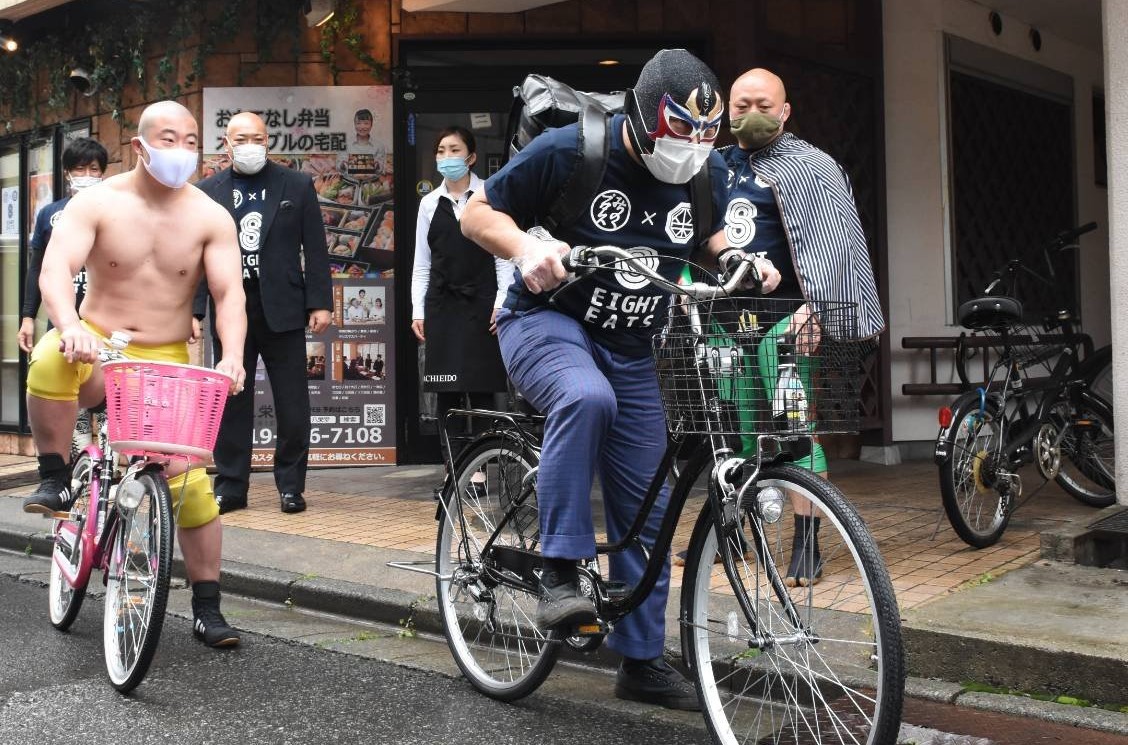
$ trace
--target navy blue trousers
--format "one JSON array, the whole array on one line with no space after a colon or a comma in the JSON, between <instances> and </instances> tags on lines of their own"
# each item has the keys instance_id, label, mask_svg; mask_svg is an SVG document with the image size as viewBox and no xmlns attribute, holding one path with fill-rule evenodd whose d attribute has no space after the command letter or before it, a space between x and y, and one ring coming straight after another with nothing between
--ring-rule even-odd
<instances>
[{"instance_id":1,"label":"navy blue trousers","mask_svg":"<svg viewBox=\"0 0 1128 745\"><path fill-rule=\"evenodd\" d=\"M665 450L666 429L654 364L650 357L633 358L615 354L591 340L579 322L556 311L544 309L520 313L501 311L498 316L499 338L506 369L516 388L547 418L538 479L538 498L543 556L582 560L596 556L590 495L595 473L600 476L609 541L618 541L632 525ZM665 610L669 588L669 556L664 569L649 598L615 627L607 646L629 658L648 659L662 655L665 635ZM647 562L638 548L610 555L610 578L636 586ZM668 502L669 488L666 484L643 533L644 544L652 547Z\"/></svg>"}]
</instances>

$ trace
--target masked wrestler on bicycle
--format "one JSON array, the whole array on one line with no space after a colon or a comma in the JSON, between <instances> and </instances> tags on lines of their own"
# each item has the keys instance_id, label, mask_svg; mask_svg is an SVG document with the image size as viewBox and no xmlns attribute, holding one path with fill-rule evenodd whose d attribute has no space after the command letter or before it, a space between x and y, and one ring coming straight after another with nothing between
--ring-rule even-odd
<instances>
[{"instance_id":1,"label":"masked wrestler on bicycle","mask_svg":"<svg viewBox=\"0 0 1128 745\"><path fill-rule=\"evenodd\" d=\"M572 245L645 246L658 255L688 258L700 242L694 236L689 182L701 168L710 168L715 222L709 229L708 251L718 256L725 247L722 226L726 172L712 145L722 121L723 102L714 73L685 49L659 51L644 67L636 86L626 94L626 113L613 117L609 129L610 151L603 178L589 206L573 224L559 225L554 242L536 239L523 230L541 222L574 168L577 149L577 127L548 130L537 138L473 195L462 219L463 233L497 256L517 260L520 271L497 318L501 348L508 373L521 393L547 417L538 481L544 571L536 621L544 628L573 625L594 620L596 608L577 586L576 561L596 556L590 497L593 476L598 469L605 503L608 538L614 543L629 529L665 450L666 429L654 364L650 355L651 339L665 323L669 294L628 272L594 272L561 291L550 306L547 296L566 276L559 257ZM669 579L668 562L650 597L614 628L607 645L623 656L614 693L619 697L673 708L697 709L695 690L662 658ZM646 564L642 551L632 550L611 556L610 577L636 586ZM669 498L665 487L642 537L653 544ZM756 264L769 291L780 276L768 261ZM657 267L674 281L682 263L663 259Z\"/></svg>"},{"instance_id":2,"label":"masked wrestler on bicycle","mask_svg":"<svg viewBox=\"0 0 1128 745\"><path fill-rule=\"evenodd\" d=\"M104 399L104 383L96 355L112 331L126 331L133 338L124 355L131 358L188 363L187 342L195 336L191 304L197 285L205 274L217 302L216 325L225 352L216 369L232 378L232 392L243 388L242 350L246 331L240 259L234 223L227 211L186 182L197 172L199 128L192 114L180 104L163 100L144 109L131 143L136 167L75 195L55 228L41 268L40 289L54 328L35 345L29 364L27 406L42 480L36 492L24 501L24 511L49 514L70 508L67 454L77 405L92 406ZM219 609L221 526L209 479L203 467L186 471L174 463L168 470L178 525L178 537L193 592L194 634L210 646L231 646L239 642L239 634L227 625ZM72 277L85 265L88 277L88 291L77 312Z\"/></svg>"}]
</instances>

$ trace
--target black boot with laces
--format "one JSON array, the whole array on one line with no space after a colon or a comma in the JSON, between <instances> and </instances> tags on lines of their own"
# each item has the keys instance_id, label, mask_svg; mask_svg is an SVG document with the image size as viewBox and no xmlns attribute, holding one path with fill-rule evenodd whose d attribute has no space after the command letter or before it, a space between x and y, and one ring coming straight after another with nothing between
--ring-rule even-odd
<instances>
[{"instance_id":1,"label":"black boot with laces","mask_svg":"<svg viewBox=\"0 0 1128 745\"><path fill-rule=\"evenodd\" d=\"M229 647L239 644L240 636L237 631L229 626L220 610L220 591L218 582L197 582L192 585L193 635L211 647Z\"/></svg>"},{"instance_id":2,"label":"black boot with laces","mask_svg":"<svg viewBox=\"0 0 1128 745\"><path fill-rule=\"evenodd\" d=\"M69 510L71 504L70 483L70 472L67 462L59 454L46 454L38 457L38 468L41 482L35 492L23 500L23 511L29 513L39 513L49 516L54 513Z\"/></svg>"}]
</instances>

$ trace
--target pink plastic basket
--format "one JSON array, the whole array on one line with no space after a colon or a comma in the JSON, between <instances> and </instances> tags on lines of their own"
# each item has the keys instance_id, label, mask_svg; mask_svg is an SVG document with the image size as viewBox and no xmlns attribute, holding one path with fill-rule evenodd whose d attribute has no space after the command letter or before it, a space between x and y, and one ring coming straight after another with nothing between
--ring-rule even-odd
<instances>
[{"instance_id":1,"label":"pink plastic basket","mask_svg":"<svg viewBox=\"0 0 1128 745\"><path fill-rule=\"evenodd\" d=\"M197 462L210 461L228 394L230 378L211 369L181 364L133 360L108 362L102 366L105 382L110 446L119 452L130 455L181 455Z\"/></svg>"}]
</instances>

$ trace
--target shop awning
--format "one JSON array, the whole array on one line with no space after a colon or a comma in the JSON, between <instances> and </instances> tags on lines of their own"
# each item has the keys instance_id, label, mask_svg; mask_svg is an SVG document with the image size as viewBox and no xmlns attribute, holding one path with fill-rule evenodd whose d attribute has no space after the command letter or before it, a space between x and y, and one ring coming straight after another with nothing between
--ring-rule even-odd
<instances>
[{"instance_id":1,"label":"shop awning","mask_svg":"<svg viewBox=\"0 0 1128 745\"><path fill-rule=\"evenodd\" d=\"M36 14L71 1L72 0L0 0L0 19L19 20Z\"/></svg>"},{"instance_id":2,"label":"shop awning","mask_svg":"<svg viewBox=\"0 0 1128 745\"><path fill-rule=\"evenodd\" d=\"M402 9L407 12L432 12L436 11L453 12L467 12L510 13L523 11L538 7L554 4L562 0L403 0Z\"/></svg>"}]
</instances>

